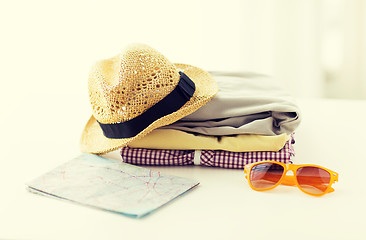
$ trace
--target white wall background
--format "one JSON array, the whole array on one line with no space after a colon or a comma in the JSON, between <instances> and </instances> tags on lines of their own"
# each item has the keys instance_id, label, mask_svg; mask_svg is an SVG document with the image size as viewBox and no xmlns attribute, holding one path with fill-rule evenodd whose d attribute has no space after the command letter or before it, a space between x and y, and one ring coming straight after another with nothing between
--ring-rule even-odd
<instances>
[{"instance_id":1,"label":"white wall background","mask_svg":"<svg viewBox=\"0 0 366 240\"><path fill-rule=\"evenodd\" d=\"M18 1L13 1L0 1L0 66L1 96L15 96L23 91L38 92L67 92L80 94L86 97L87 79L89 69L94 61L113 56L131 42L147 43L160 51L172 61L192 64L208 70L254 71L272 75L284 83L294 96L303 97L366 98L366 0L230 0L222 1L196 0L174 1L170 0L96 1Z\"/></svg>"}]
</instances>

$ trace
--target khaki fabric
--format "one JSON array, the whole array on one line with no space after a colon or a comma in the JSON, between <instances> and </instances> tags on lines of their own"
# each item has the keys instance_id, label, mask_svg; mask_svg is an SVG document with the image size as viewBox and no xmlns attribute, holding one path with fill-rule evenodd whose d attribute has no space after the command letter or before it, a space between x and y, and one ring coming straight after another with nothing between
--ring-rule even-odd
<instances>
[{"instance_id":1,"label":"khaki fabric","mask_svg":"<svg viewBox=\"0 0 366 240\"><path fill-rule=\"evenodd\" d=\"M268 136L251 134L247 134L228 136L210 136L195 134L173 129L155 129L144 137L137 140L129 144L128 146L134 148L166 149L194 150L198 149L213 150L222 150L235 152L258 151L279 151L285 144L289 137L287 134L283 134L272 136Z\"/></svg>"}]
</instances>

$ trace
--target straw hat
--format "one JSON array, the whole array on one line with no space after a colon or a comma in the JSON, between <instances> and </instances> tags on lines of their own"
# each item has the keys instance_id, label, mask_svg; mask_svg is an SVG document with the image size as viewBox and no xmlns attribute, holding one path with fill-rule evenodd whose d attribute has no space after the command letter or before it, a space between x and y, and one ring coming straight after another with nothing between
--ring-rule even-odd
<instances>
[{"instance_id":1,"label":"straw hat","mask_svg":"<svg viewBox=\"0 0 366 240\"><path fill-rule=\"evenodd\" d=\"M92 68L88 82L89 96L93 114L87 123L82 133L81 140L81 148L82 152L99 153L104 153L118 149L162 126L168 125L190 114L208 102L218 91L218 87L210 74L199 68L184 64L173 64L160 53L147 45L139 44L129 45L121 54L111 58L97 62Z\"/></svg>"}]
</instances>

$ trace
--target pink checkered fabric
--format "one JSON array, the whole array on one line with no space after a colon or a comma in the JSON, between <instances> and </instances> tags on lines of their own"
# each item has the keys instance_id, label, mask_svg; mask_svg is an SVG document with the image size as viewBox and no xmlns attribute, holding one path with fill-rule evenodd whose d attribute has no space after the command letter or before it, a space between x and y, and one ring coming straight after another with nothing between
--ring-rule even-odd
<instances>
[{"instance_id":1,"label":"pink checkered fabric","mask_svg":"<svg viewBox=\"0 0 366 240\"><path fill-rule=\"evenodd\" d=\"M284 163L292 163L292 159L295 154L293 146L294 142L293 136L280 151L274 152L269 151L247 152L232 152L220 150L202 150L200 157L200 165L215 167L243 169L246 164L248 164L268 160L276 161ZM172 166L194 165L195 150L169 150L153 149L133 148L125 147L121 149L121 155L124 162L137 165L149 165Z\"/></svg>"}]
</instances>

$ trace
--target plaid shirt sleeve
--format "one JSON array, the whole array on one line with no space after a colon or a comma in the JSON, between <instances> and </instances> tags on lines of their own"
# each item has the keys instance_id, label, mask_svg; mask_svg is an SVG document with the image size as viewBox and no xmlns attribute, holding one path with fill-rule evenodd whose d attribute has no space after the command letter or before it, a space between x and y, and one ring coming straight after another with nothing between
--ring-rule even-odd
<instances>
[{"instance_id":1,"label":"plaid shirt sleeve","mask_svg":"<svg viewBox=\"0 0 366 240\"><path fill-rule=\"evenodd\" d=\"M278 161L284 163L292 163L292 159L295 154L293 146L295 142L293 136L289 139L280 151L274 152L267 151L249 152L232 152L220 150L202 150L200 157L200 165L215 167L230 168L243 169L246 164L267 160ZM169 150L153 149L133 148L125 147L121 149L121 155L124 162L137 165L149 165L172 166L194 165L195 150Z\"/></svg>"}]
</instances>

